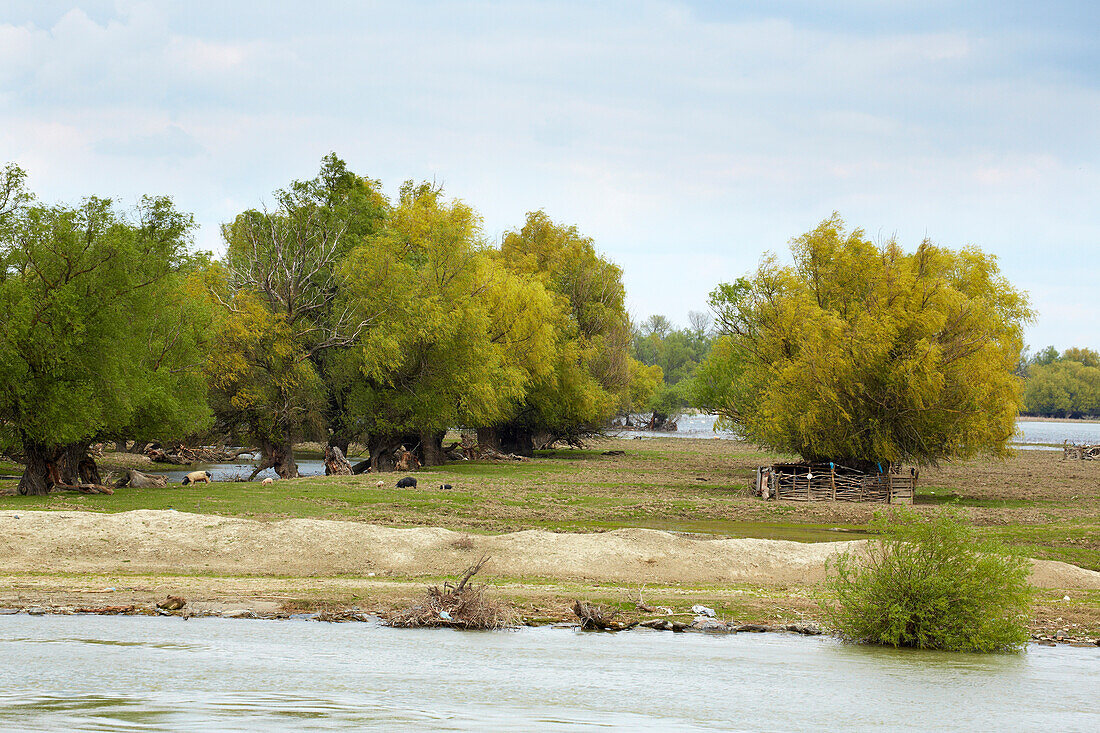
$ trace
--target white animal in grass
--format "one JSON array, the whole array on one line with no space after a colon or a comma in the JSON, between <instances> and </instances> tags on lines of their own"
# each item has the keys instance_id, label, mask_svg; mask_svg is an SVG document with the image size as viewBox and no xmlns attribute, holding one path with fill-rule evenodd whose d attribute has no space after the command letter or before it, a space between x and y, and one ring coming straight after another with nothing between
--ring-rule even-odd
<instances>
[{"instance_id":1,"label":"white animal in grass","mask_svg":"<svg viewBox=\"0 0 1100 733\"><path fill-rule=\"evenodd\" d=\"M210 483L211 475L209 471L194 471L186 474L183 479L182 484L185 485L199 483Z\"/></svg>"},{"instance_id":2,"label":"white animal in grass","mask_svg":"<svg viewBox=\"0 0 1100 733\"><path fill-rule=\"evenodd\" d=\"M269 477L267 477L262 480L261 485L264 486L272 485L274 482L273 478Z\"/></svg>"}]
</instances>

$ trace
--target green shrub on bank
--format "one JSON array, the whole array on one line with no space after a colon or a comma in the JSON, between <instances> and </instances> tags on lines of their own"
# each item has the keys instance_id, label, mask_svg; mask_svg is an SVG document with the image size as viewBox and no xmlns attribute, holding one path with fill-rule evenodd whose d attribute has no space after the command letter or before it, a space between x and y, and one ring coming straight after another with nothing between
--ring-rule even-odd
<instances>
[{"instance_id":1,"label":"green shrub on bank","mask_svg":"<svg viewBox=\"0 0 1100 733\"><path fill-rule=\"evenodd\" d=\"M866 552L842 553L833 564L827 586L832 603L825 609L828 620L843 638L854 642L938 650L991 652L1021 649L1028 639L1027 618L1032 592L1028 582L1030 566L1026 558L1011 554L991 541L982 539L952 511L926 519L907 509L888 517L876 516L873 526L884 538L867 543Z\"/></svg>"}]
</instances>

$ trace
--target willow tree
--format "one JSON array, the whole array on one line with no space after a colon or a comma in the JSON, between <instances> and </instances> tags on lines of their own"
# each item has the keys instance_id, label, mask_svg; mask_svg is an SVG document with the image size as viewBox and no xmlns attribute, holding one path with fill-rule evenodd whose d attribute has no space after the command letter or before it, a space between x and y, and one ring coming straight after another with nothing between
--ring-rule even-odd
<instances>
[{"instance_id":1,"label":"willow tree","mask_svg":"<svg viewBox=\"0 0 1100 733\"><path fill-rule=\"evenodd\" d=\"M545 371L552 334L548 322L551 309L549 297L539 282L515 276L491 257L483 241L477 212L460 201L445 201L438 186L405 184L384 230L350 255L346 264L349 296L363 307L383 307L383 314L347 356L350 421L370 448L374 469L388 469L393 450L402 444L411 449L418 445L425 464L442 463L442 438L448 428L477 426L499 420L521 399L531 379Z\"/></svg>"},{"instance_id":2,"label":"willow tree","mask_svg":"<svg viewBox=\"0 0 1100 733\"><path fill-rule=\"evenodd\" d=\"M295 440L326 437L326 427L338 424L343 410L343 393L330 389L332 362L327 352L352 347L379 313L377 309L355 307L342 297L345 279L342 265L349 251L378 229L387 214L387 203L378 191L378 182L356 176L334 155L324 157L319 175L310 181L298 181L275 193L276 209L244 211L222 229L227 245L223 282L212 290L224 307L223 326L208 365L214 402L220 421L231 431L257 444L263 456L257 470L270 467L283 479L298 476L292 453Z\"/></svg>"},{"instance_id":3,"label":"willow tree","mask_svg":"<svg viewBox=\"0 0 1100 733\"><path fill-rule=\"evenodd\" d=\"M646 376L644 370L631 368L630 346L631 328L624 302L625 296L620 269L597 253L592 239L581 235L575 227L555 224L543 211L530 212L522 229L506 234L498 255L503 265L521 277L541 283L552 298L554 309L551 322L555 338L547 370L533 380L524 397L506 419L484 425L478 432L479 442L529 456L536 444L559 440L574 442L600 432L615 414L626 408L639 396L631 394L631 375Z\"/></svg>"},{"instance_id":4,"label":"willow tree","mask_svg":"<svg viewBox=\"0 0 1100 733\"><path fill-rule=\"evenodd\" d=\"M828 460L863 468L898 460L922 464L983 453L1001 455L1014 431L1020 400L1020 383L1014 372L1022 349L1022 324L1032 317L1026 297L1000 275L994 258L974 248L948 250L926 240L910 254L892 240L876 246L858 229L849 232L836 214L791 242L793 265L781 265L775 257L767 255L754 276L719 286L710 297L723 337L698 375L700 401L753 442L814 461Z\"/></svg>"},{"instance_id":5,"label":"willow tree","mask_svg":"<svg viewBox=\"0 0 1100 733\"><path fill-rule=\"evenodd\" d=\"M0 190L0 451L17 457L27 465L18 487L22 494L44 494L56 485L101 482L87 447L94 441L118 437L138 428L165 437L203 428L210 418L199 368L202 317L190 318L201 312L201 296L189 283L196 262L186 253L193 221L164 198L142 198L133 217L121 214L108 199L89 198L76 206L35 204L21 187L22 172L9 166Z\"/></svg>"}]
</instances>

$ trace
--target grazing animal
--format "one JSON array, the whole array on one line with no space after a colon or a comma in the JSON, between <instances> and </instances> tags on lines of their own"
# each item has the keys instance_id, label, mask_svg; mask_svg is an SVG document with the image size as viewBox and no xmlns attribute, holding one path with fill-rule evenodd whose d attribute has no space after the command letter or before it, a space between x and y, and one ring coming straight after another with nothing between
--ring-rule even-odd
<instances>
[{"instance_id":1,"label":"grazing animal","mask_svg":"<svg viewBox=\"0 0 1100 733\"><path fill-rule=\"evenodd\" d=\"M262 480L261 485L266 486L271 485L275 482L274 481L271 477L267 477Z\"/></svg>"},{"instance_id":2,"label":"grazing animal","mask_svg":"<svg viewBox=\"0 0 1100 733\"><path fill-rule=\"evenodd\" d=\"M401 479L396 484L398 488L415 488L417 485L417 480L412 477L405 477Z\"/></svg>"},{"instance_id":3,"label":"grazing animal","mask_svg":"<svg viewBox=\"0 0 1100 733\"><path fill-rule=\"evenodd\" d=\"M382 480L378 480L376 483L377 487L380 488L384 487L386 481Z\"/></svg>"},{"instance_id":4,"label":"grazing animal","mask_svg":"<svg viewBox=\"0 0 1100 733\"><path fill-rule=\"evenodd\" d=\"M183 485L193 484L201 482L206 483L210 483L211 475L208 471L194 471L185 475L182 482Z\"/></svg>"},{"instance_id":5,"label":"grazing animal","mask_svg":"<svg viewBox=\"0 0 1100 733\"><path fill-rule=\"evenodd\" d=\"M441 490L448 490L452 489L452 485L450 484L441 484L440 487Z\"/></svg>"}]
</instances>

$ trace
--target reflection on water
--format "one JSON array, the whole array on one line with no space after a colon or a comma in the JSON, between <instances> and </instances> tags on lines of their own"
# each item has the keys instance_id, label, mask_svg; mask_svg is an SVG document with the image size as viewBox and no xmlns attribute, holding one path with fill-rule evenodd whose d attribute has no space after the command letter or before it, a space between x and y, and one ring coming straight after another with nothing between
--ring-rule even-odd
<instances>
[{"instance_id":1,"label":"reflection on water","mask_svg":"<svg viewBox=\"0 0 1100 733\"><path fill-rule=\"evenodd\" d=\"M604 636L547 628L491 633L387 629L368 624L127 617L31 617L0 616L0 621L0 718L2 729L157 730L278 730L373 729L568 730L600 725L637 730L1030 730L1091 731L1100 729L1095 701L1100 693L1100 649L1031 647L1025 655L966 655L860 648L821 638L751 634L717 637L638 631ZM90 639L138 642L138 647L85 643Z\"/></svg>"}]
</instances>

